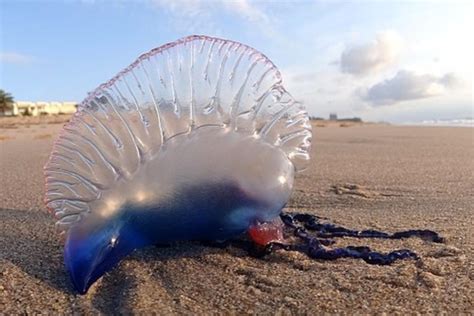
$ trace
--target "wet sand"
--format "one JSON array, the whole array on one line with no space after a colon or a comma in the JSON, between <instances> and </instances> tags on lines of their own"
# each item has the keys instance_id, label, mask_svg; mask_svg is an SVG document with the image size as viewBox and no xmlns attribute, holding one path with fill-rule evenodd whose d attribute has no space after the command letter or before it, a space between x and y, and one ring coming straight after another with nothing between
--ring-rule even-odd
<instances>
[{"instance_id":1,"label":"wet sand","mask_svg":"<svg viewBox=\"0 0 474 316\"><path fill-rule=\"evenodd\" d=\"M61 125L41 121L24 124L6 124L0 117L0 313L45 313L49 314L92 313L139 313L178 314L222 312L230 313L299 314L343 313L474 313L474 242L473 238L474 172L474 129L442 127L400 127L384 125L353 125L342 127L338 123L323 128L320 121L314 131L313 159L310 168L298 176L295 191L288 205L288 211L310 212L328 218L334 223L357 229L376 229L391 232L416 228L435 230L447 239L443 245L414 238L402 240L357 240L352 238L338 239L336 246L367 245L381 252L407 248L417 252L422 259L399 261L390 266L369 265L361 260L316 261L294 252L276 252L263 259L250 258L244 251L232 247L224 249L212 248L195 243L187 243L165 248L152 247L137 251L93 286L86 296L75 295L63 265L61 241L54 228L54 220L46 211L42 202L43 179L42 170Z\"/></svg>"}]
</instances>

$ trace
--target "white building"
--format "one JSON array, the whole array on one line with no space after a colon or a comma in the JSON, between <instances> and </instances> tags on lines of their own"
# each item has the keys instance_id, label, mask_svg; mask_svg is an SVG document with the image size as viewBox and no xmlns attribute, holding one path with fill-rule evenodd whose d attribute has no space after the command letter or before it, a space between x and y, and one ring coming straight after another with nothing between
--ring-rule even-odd
<instances>
[{"instance_id":1,"label":"white building","mask_svg":"<svg viewBox=\"0 0 474 316\"><path fill-rule=\"evenodd\" d=\"M35 102L19 101L13 103L13 107L11 111L11 115L15 116L22 115L32 115L30 116L47 115L72 114L76 112L77 108L77 102Z\"/></svg>"}]
</instances>

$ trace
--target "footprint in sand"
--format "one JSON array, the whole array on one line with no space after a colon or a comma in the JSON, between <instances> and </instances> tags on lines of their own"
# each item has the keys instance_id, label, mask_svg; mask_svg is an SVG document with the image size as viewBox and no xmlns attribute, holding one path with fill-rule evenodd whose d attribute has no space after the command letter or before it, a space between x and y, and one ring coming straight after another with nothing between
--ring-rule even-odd
<instances>
[{"instance_id":1,"label":"footprint in sand","mask_svg":"<svg viewBox=\"0 0 474 316\"><path fill-rule=\"evenodd\" d=\"M332 185L331 187L331 191L336 194L339 195L348 195L366 198L372 198L376 196L381 195L380 193L376 191L372 191L366 188L356 184L352 184L346 183L347 184L337 185Z\"/></svg>"},{"instance_id":2,"label":"footprint in sand","mask_svg":"<svg viewBox=\"0 0 474 316\"><path fill-rule=\"evenodd\" d=\"M401 194L393 193L387 193L381 192L374 190L369 189L366 187L355 184L348 183L344 184L340 184L332 185L330 191L338 195L346 195L354 197L359 197L367 199L378 197L388 197L401 196Z\"/></svg>"}]
</instances>

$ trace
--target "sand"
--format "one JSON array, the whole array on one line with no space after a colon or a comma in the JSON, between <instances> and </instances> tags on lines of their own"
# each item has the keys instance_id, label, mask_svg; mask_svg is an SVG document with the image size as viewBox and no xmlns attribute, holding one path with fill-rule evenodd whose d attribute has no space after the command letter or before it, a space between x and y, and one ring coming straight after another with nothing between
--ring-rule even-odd
<instances>
[{"instance_id":1,"label":"sand","mask_svg":"<svg viewBox=\"0 0 474 316\"><path fill-rule=\"evenodd\" d=\"M377 229L391 232L415 228L436 230L446 238L446 244L437 244L414 238L402 240L372 240L338 239L337 246L366 245L380 251L408 248L417 252L422 259L400 261L390 266L369 265L360 260L315 261L295 252L277 252L263 259L250 258L244 251L235 248L217 249L194 243L187 243L165 248L152 247L137 251L93 286L85 297L75 294L62 263L62 243L54 228L54 220L46 211L42 203L43 187L42 169L61 124L49 124L41 120L24 124L7 124L0 117L0 313L109 313L207 314L212 312L231 313L297 314L346 313L446 313L474 312L473 225L474 145L472 128L425 127L404 127L358 124L342 127L337 123L323 128L320 121L314 131L313 159L310 168L298 176L294 193L287 209L328 217L332 222L357 229Z\"/></svg>"}]
</instances>

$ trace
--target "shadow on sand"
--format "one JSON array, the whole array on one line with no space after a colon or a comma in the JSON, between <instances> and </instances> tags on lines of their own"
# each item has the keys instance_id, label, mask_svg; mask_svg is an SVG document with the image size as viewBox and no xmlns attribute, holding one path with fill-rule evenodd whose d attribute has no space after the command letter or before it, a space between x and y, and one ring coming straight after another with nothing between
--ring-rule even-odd
<instances>
[{"instance_id":1,"label":"shadow on sand","mask_svg":"<svg viewBox=\"0 0 474 316\"><path fill-rule=\"evenodd\" d=\"M226 251L221 249L207 247L198 243L192 242L186 242L178 245L166 246L152 246L137 250L120 263L118 266L105 275L95 287L92 299L92 304L94 308L103 313L110 313L119 310L125 314L130 314L134 312L134 308L130 305L136 298L136 293L135 289L141 281L134 274L139 271L130 270L129 264L134 265L134 262L140 262L140 265L145 264L150 267L153 266L153 262L160 262L159 267L166 266L167 261L171 261L184 258L201 258L211 253ZM158 279L163 290L167 292L170 297L178 297L179 287L176 283L174 276L169 274L164 270L155 266L151 271L156 279Z\"/></svg>"},{"instance_id":2,"label":"shadow on sand","mask_svg":"<svg viewBox=\"0 0 474 316\"><path fill-rule=\"evenodd\" d=\"M221 252L224 250L214 247L209 247L195 242L183 243L178 246L153 246L136 251L114 269L105 275L95 289L92 297L88 298L78 295L74 289L63 264L63 245L54 227L54 220L46 211L37 209L26 210L0 209L0 260L9 262L19 268L31 277L37 279L62 292L67 295L76 296L73 300L86 301L90 300L93 308L102 313L110 313L119 310L126 314L131 313L133 308L128 304L133 298L133 291L139 281L127 270L126 263L130 261L150 262L157 261L165 261L189 257L197 257L217 252ZM164 289L172 295L178 290L173 284L173 280L162 271L156 271L156 277L161 279Z\"/></svg>"},{"instance_id":3,"label":"shadow on sand","mask_svg":"<svg viewBox=\"0 0 474 316\"><path fill-rule=\"evenodd\" d=\"M30 276L45 282L49 285L58 290L70 294L73 290L63 266L62 259L62 246L59 238L55 234L54 221L46 211L38 210L22 210L0 209L0 259L5 260L20 268Z\"/></svg>"}]
</instances>

